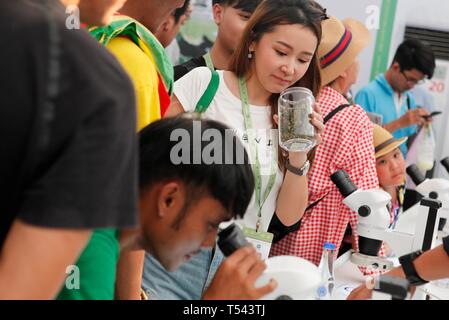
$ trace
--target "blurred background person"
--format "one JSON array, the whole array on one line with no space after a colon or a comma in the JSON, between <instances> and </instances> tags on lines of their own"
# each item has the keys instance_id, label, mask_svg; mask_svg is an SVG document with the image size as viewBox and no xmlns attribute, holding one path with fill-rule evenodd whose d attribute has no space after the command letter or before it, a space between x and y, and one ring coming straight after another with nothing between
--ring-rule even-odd
<instances>
[{"instance_id":1,"label":"blurred background person","mask_svg":"<svg viewBox=\"0 0 449 320\"><path fill-rule=\"evenodd\" d=\"M168 49L167 47L173 42L177 42L174 40L178 32L179 34L180 29L189 18L192 11L192 5L190 0L185 0L184 5L181 7L176 9L162 22L160 26L155 33L155 35L164 48Z\"/></svg>"},{"instance_id":2,"label":"blurred background person","mask_svg":"<svg viewBox=\"0 0 449 320\"><path fill-rule=\"evenodd\" d=\"M355 97L355 102L362 106L366 111L382 115L383 121L383 127L386 129L397 139L410 136L416 133L417 129L416 125L421 126L432 120L426 118L429 114L428 110L421 108L417 108L414 98L408 91L412 89L418 84L422 83L426 79L432 78L435 70L435 57L431 48L417 40L405 40L397 49L393 61L388 70L359 91ZM408 148L406 144L401 144L401 150L406 157Z\"/></svg>"},{"instance_id":3,"label":"blurred background person","mask_svg":"<svg viewBox=\"0 0 449 320\"><path fill-rule=\"evenodd\" d=\"M4 37L9 49L1 51L0 68L0 95L4 108L0 108L0 128L2 164L0 171L0 190L3 198L0 204L0 299L53 299L65 284L66 273L76 261L92 235L92 229L109 228L134 228L137 223L137 145L135 134L135 98L131 82L116 60L84 30L67 29L64 5L77 5L79 1L16 1L0 1L0 25L5 32ZM102 21L107 10L100 10L95 14L86 13L94 20Z\"/></svg>"},{"instance_id":4,"label":"blurred background person","mask_svg":"<svg viewBox=\"0 0 449 320\"><path fill-rule=\"evenodd\" d=\"M218 27L217 34L215 41L209 52L202 56L196 57L182 64L175 66L174 73L175 81L197 67L206 66L212 69L225 70L229 70L229 63L233 54L239 43L245 27L252 14L261 0L212 0L212 8L214 21Z\"/></svg>"}]
</instances>

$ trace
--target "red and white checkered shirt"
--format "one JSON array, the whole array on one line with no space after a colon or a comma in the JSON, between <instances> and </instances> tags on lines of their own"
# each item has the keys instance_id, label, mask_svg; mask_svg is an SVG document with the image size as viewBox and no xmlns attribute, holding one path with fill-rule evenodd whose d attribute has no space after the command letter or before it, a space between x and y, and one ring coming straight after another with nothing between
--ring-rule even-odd
<instances>
[{"instance_id":1,"label":"red and white checkered shirt","mask_svg":"<svg viewBox=\"0 0 449 320\"><path fill-rule=\"evenodd\" d=\"M273 245L270 254L271 256L282 255L293 255L301 257L318 265L322 254L324 242L331 242L335 244L337 253L349 222L356 237L357 213L353 212L342 202L343 198L337 188L330 179L330 175L340 169L345 170L359 189L372 189L378 187L378 180L376 171L373 140L373 126L365 112L360 106L354 105L340 111L326 123L322 142L317 148L314 163L309 174L309 205L322 198L318 204L304 213L299 230L288 234L284 239ZM324 116L339 106L348 102L342 95L330 87L325 87L321 91L317 101Z\"/></svg>"}]
</instances>

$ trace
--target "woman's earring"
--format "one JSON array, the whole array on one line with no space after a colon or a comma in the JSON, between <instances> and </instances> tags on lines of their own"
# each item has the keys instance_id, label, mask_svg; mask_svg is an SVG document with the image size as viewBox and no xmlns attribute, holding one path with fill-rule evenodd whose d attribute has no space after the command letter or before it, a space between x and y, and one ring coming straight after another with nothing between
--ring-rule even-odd
<instances>
[{"instance_id":1,"label":"woman's earring","mask_svg":"<svg viewBox=\"0 0 449 320\"><path fill-rule=\"evenodd\" d=\"M253 57L253 52L250 51L248 54L248 59L252 59Z\"/></svg>"}]
</instances>

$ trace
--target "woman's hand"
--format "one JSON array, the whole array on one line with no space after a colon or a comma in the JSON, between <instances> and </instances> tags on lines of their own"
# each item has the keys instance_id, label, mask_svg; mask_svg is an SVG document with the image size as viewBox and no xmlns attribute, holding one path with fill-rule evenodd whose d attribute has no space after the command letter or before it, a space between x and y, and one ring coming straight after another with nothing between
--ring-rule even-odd
<instances>
[{"instance_id":1,"label":"woman's hand","mask_svg":"<svg viewBox=\"0 0 449 320\"><path fill-rule=\"evenodd\" d=\"M315 134L316 146L320 144L322 140L322 135L324 131L324 126L323 119L321 114L321 110L318 104L315 104L313 112L309 115L310 123L314 126L315 130ZM310 149L306 152L289 152L288 157L295 162L294 158L300 161L298 162L304 163L308 152L310 152ZM276 124L278 125L279 118L278 115L274 115L273 118Z\"/></svg>"},{"instance_id":2,"label":"woman's hand","mask_svg":"<svg viewBox=\"0 0 449 320\"><path fill-rule=\"evenodd\" d=\"M314 104L314 110L310 116L310 120L311 124L315 127L315 133L316 145L319 145L322 141L322 135L324 132L324 123L322 115L321 110L318 104Z\"/></svg>"}]
</instances>

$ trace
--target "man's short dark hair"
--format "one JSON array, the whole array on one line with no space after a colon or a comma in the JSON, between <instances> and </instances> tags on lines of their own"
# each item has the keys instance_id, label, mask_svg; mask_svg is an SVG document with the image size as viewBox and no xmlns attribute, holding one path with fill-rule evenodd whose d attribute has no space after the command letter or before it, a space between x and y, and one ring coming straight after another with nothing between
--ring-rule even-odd
<instances>
[{"instance_id":1,"label":"man's short dark hair","mask_svg":"<svg viewBox=\"0 0 449 320\"><path fill-rule=\"evenodd\" d=\"M236 9L239 9L245 12L252 13L254 12L256 8L262 1L263 0L212 0L212 5L217 4L219 4L223 6L230 6Z\"/></svg>"},{"instance_id":2,"label":"man's short dark hair","mask_svg":"<svg viewBox=\"0 0 449 320\"><path fill-rule=\"evenodd\" d=\"M396 62L399 64L402 71L407 70L415 69L421 72L426 75L429 79L433 77L434 72L435 68L435 57L432 48L428 45L418 40L410 39L405 41L398 47L393 60L393 63Z\"/></svg>"},{"instance_id":3,"label":"man's short dark hair","mask_svg":"<svg viewBox=\"0 0 449 320\"><path fill-rule=\"evenodd\" d=\"M246 211L254 191L254 178L247 152L238 138L233 134L231 129L217 121L201 119L194 115L185 114L180 116L162 119L147 126L139 132L139 181L140 189L144 190L159 182L179 179L187 186L187 199L194 201L203 195L208 195L220 202L227 211L231 213L233 217L242 217ZM222 142L217 144L222 158L220 163L206 164L202 156L198 164L182 164L174 164L171 157L173 149L180 141L172 141L172 133L177 129L186 130L190 136L190 156L192 160L195 148L193 140L196 133L194 127L195 120L201 124L201 138L206 130L213 129L221 134ZM233 156L231 160L232 164L224 164L230 162L225 159L227 151L229 158L230 147L225 142L225 135L231 135ZM202 154L204 149L212 143L201 139L200 150L196 150ZM238 152L242 152L243 156L240 162L236 160ZM214 144L218 141L212 140Z\"/></svg>"},{"instance_id":4,"label":"man's short dark hair","mask_svg":"<svg viewBox=\"0 0 449 320\"><path fill-rule=\"evenodd\" d=\"M172 16L173 14L174 20L175 18L175 23L178 24L180 20L180 19L186 12L189 6L190 2L190 0L185 0L184 5L181 7L174 10Z\"/></svg>"}]
</instances>

